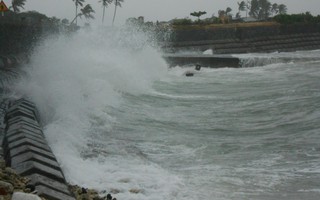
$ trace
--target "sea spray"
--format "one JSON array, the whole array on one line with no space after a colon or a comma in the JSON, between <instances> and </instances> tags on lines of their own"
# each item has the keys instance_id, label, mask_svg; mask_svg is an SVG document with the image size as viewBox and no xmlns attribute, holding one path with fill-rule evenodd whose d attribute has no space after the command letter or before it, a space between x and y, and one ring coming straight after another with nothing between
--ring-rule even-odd
<instances>
[{"instance_id":1,"label":"sea spray","mask_svg":"<svg viewBox=\"0 0 320 200\"><path fill-rule=\"evenodd\" d=\"M180 186L180 180L162 168L140 156L139 150L132 152L129 141L120 141L113 138L113 125L118 119L109 113L123 103L123 94L140 95L150 91L154 82L164 76L167 72L167 65L157 50L149 45L145 36L137 31L125 32L117 30L106 30L101 29L83 30L73 34L54 36L45 40L34 50L29 63L25 68L28 75L17 84L15 91L15 96L26 96L35 102L40 111L46 137L61 165L66 177L69 182L101 190L114 191L120 199L127 199L131 193L139 193L129 199L161 199L165 197L174 196Z\"/></svg>"}]
</instances>

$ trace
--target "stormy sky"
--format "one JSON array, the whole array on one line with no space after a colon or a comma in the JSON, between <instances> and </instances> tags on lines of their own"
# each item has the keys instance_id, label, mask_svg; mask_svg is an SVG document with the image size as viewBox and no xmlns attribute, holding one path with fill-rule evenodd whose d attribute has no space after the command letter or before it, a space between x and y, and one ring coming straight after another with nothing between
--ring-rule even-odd
<instances>
[{"instance_id":1,"label":"stormy sky","mask_svg":"<svg viewBox=\"0 0 320 200\"><path fill-rule=\"evenodd\" d=\"M209 17L213 14L217 15L219 10L225 9L230 6L233 10L232 13L235 15L237 11L237 3L241 0L124 0L122 7L118 9L117 13L116 24L119 25L123 24L127 18L132 17L144 16L146 21L167 21L171 19L178 18L190 17L190 13L194 11L205 11L208 13L205 17ZM45 14L50 17L54 16L61 19L66 18L71 21L75 14L74 2L71 0L26 0L25 11L34 10ZM268 0L272 3L285 4L288 8L288 13L300 13L309 11L314 15L320 14L320 0ZM96 19L92 22L97 24L101 23L102 13L102 7L98 0L86 0L86 4L91 4L96 13L94 15ZM112 20L112 15L115 7L111 4L106 11L105 25L110 25ZM9 7L11 0L3 0ZM242 16L246 15L242 12Z\"/></svg>"}]
</instances>

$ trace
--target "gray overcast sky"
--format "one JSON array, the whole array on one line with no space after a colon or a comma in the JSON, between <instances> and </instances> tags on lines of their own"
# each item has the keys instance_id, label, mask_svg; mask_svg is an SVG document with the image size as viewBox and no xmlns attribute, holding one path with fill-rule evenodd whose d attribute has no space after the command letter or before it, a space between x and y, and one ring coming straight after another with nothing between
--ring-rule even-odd
<instances>
[{"instance_id":1,"label":"gray overcast sky","mask_svg":"<svg viewBox=\"0 0 320 200\"><path fill-rule=\"evenodd\" d=\"M237 3L242 0L124 0L122 8L119 8L117 12L116 24L120 25L124 23L127 18L132 17L144 16L146 21L166 21L175 18L179 18L190 17L190 12L197 11L205 11L208 13L206 17L210 16L214 13L217 15L219 9L226 9L226 7L230 7L234 10L232 12L234 15L237 11ZM25 10L35 10L45 14L50 17L55 16L59 18L65 18L72 20L75 14L74 2L71 0L26 0ZM309 11L313 14L316 15L320 14L320 0L268 0L272 3L284 4L287 5L289 13L299 13ZM91 4L94 10L96 11L95 16L96 20L93 23L101 23L102 13L102 7L98 0L86 0L86 4ZM112 19L112 15L114 8L112 4L106 11L105 25L110 25ZM3 0L9 7L11 0ZM245 13L242 14L244 17Z\"/></svg>"}]
</instances>

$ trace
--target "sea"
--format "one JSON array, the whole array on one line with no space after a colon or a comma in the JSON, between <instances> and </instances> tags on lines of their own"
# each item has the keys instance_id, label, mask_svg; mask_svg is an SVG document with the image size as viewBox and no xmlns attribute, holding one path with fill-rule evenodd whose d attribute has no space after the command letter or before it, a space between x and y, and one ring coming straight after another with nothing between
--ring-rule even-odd
<instances>
[{"instance_id":1,"label":"sea","mask_svg":"<svg viewBox=\"0 0 320 200\"><path fill-rule=\"evenodd\" d=\"M185 72L193 70L194 66L177 66L170 68L162 57L163 53L147 35L138 31L127 32L118 30L114 31L91 28L74 34L53 36L42 41L34 49L29 62L22 67L23 75L16 78L7 96L13 98L27 97L36 104L40 112L44 132L49 144L57 158L68 182L97 190L103 195L110 193L119 200L183 200L190 199L213 200L315 200L320 199L320 50L285 53L278 52L268 53L231 55L242 59L242 68L203 68L195 73L193 77L186 77ZM187 52L192 55L200 52Z\"/></svg>"}]
</instances>

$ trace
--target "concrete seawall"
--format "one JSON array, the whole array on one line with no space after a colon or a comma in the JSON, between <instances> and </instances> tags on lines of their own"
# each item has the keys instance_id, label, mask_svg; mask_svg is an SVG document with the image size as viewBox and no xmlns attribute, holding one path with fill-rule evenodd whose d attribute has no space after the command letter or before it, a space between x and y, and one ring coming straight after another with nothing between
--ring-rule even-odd
<instances>
[{"instance_id":1,"label":"concrete seawall","mask_svg":"<svg viewBox=\"0 0 320 200\"><path fill-rule=\"evenodd\" d=\"M19 175L24 176L30 179L29 185L30 185L36 189L38 195L50 200L73 200L75 199L71 194L66 183L63 173L55 157L45 139L40 123L40 117L34 104L26 99L21 99L19 100L2 104L3 109L1 110L7 109L4 119L4 129L2 129L3 139L2 145L3 149L3 156L6 162L6 164L16 171Z\"/></svg>"},{"instance_id":2,"label":"concrete seawall","mask_svg":"<svg viewBox=\"0 0 320 200\"><path fill-rule=\"evenodd\" d=\"M171 42L165 43L163 45L163 49L168 52L200 51L204 51L210 49L216 54L254 53L257 52L261 52L265 53L278 51L281 52L289 52L301 50L309 50L320 49L320 25L314 24L279 25L279 24L272 23L265 26L261 25L242 27L238 24L231 25L224 27L225 26L207 28L203 27L184 29L178 29L174 30Z\"/></svg>"},{"instance_id":3,"label":"concrete seawall","mask_svg":"<svg viewBox=\"0 0 320 200\"><path fill-rule=\"evenodd\" d=\"M167 54L163 56L163 57L169 65L171 67L178 66L176 65L183 66L194 65L199 64L203 67L214 68L229 67L236 68L241 67L240 63L240 59L232 56L224 55L217 56L199 55L183 55Z\"/></svg>"}]
</instances>

